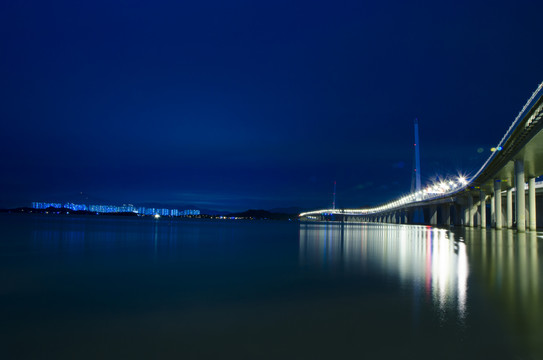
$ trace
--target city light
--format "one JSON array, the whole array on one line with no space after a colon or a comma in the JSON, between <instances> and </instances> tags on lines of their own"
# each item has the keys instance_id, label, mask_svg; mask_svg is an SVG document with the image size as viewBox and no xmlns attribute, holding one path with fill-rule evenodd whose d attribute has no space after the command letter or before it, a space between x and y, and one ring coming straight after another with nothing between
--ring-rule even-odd
<instances>
[{"instance_id":1,"label":"city light","mask_svg":"<svg viewBox=\"0 0 543 360\"><path fill-rule=\"evenodd\" d=\"M46 209L50 208L61 209L66 209L76 211L87 211L95 213L132 213L140 215L158 216L195 216L200 215L200 210L190 209L181 210L177 209L156 208L136 207L130 204L126 204L121 206L111 205L94 205L67 203L63 205L61 203L33 202L32 204L32 208L37 209Z\"/></svg>"}]
</instances>

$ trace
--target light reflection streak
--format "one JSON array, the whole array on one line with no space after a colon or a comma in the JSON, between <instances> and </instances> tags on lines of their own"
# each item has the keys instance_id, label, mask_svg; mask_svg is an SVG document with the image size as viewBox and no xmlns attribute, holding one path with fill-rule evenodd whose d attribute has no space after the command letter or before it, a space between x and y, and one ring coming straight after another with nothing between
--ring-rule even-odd
<instances>
[{"instance_id":1,"label":"light reflection streak","mask_svg":"<svg viewBox=\"0 0 543 360\"><path fill-rule=\"evenodd\" d=\"M467 291L469 271L467 251L465 243L454 241L454 234L444 230L420 226L376 224L304 223L300 225L299 238L300 264L304 266L326 268L343 268L348 274L365 271L369 268L374 271L397 277L404 288L416 287L424 291L426 299L432 299L442 316L452 309L456 310L459 320L463 321L467 314ZM328 256L315 256L315 254L325 254Z\"/></svg>"},{"instance_id":2,"label":"light reflection streak","mask_svg":"<svg viewBox=\"0 0 543 360\"><path fill-rule=\"evenodd\" d=\"M32 247L41 252L47 252L56 254L60 256L86 256L90 254L122 253L124 249L135 249L142 254L152 254L154 258L161 257L173 257L182 251L181 247L195 247L200 237L200 227L190 222L175 222L151 220L117 219L76 218L74 219L48 219L32 231ZM218 231L218 238L223 235L223 231Z\"/></svg>"},{"instance_id":3,"label":"light reflection streak","mask_svg":"<svg viewBox=\"0 0 543 360\"><path fill-rule=\"evenodd\" d=\"M543 272L543 265L539 259L539 255L541 251L538 241L538 232L518 233L511 230L496 231L492 230L479 233L467 234L470 240L468 243L472 272L481 283L486 291L488 301L498 309L501 321L516 346L526 352L526 358L540 358L543 353L543 343L541 339L543 335L543 286L541 279ZM490 242L488 239L490 233Z\"/></svg>"},{"instance_id":4,"label":"light reflection streak","mask_svg":"<svg viewBox=\"0 0 543 360\"><path fill-rule=\"evenodd\" d=\"M492 304L488 310L500 322L515 346L530 358L540 358L543 353L543 302L543 264L540 260L542 235L535 232L519 233L509 230L455 229L456 233L419 226L382 224L336 224L302 223L300 227L300 263L306 266L344 268L345 272L372 272L396 277L403 288L413 288L415 297L420 293L426 302L431 301L438 313L438 319L444 321L454 313L457 321L465 325L470 314L469 283L475 284L486 292L476 292L484 297L484 303ZM324 247L334 250L334 257L317 258L312 255ZM319 240L325 228L328 235L326 243ZM419 305L415 299L414 310L414 314Z\"/></svg>"}]
</instances>

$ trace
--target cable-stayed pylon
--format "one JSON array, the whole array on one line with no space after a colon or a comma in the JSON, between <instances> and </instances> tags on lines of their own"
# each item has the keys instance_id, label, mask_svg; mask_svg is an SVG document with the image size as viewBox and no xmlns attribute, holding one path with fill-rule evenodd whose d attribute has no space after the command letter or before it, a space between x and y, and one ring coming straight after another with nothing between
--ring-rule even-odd
<instances>
[{"instance_id":1,"label":"cable-stayed pylon","mask_svg":"<svg viewBox=\"0 0 543 360\"><path fill-rule=\"evenodd\" d=\"M332 207L335 211L336 205L336 181L334 181L333 196L333 200Z\"/></svg>"},{"instance_id":2,"label":"cable-stayed pylon","mask_svg":"<svg viewBox=\"0 0 543 360\"><path fill-rule=\"evenodd\" d=\"M414 131L415 139L414 143L415 157L415 165L413 175L415 179L415 189L417 200L420 200L421 182L420 158L419 139L418 120L419 119L415 118L414 125Z\"/></svg>"}]
</instances>

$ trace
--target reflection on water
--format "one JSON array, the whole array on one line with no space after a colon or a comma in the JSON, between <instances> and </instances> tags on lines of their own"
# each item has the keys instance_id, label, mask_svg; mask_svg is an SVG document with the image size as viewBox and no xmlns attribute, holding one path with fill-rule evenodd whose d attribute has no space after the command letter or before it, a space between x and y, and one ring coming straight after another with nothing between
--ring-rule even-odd
<instances>
[{"instance_id":1,"label":"reflection on water","mask_svg":"<svg viewBox=\"0 0 543 360\"><path fill-rule=\"evenodd\" d=\"M47 223L47 227L40 226L32 229L32 246L35 251L52 253L71 256L108 253L115 254L124 253L126 249L136 246L146 255L174 256L180 251L179 247L197 243L200 237L200 226L188 226L180 227L177 222L156 220L146 221L135 221L138 219L104 219L98 224L93 223L84 218L72 218L62 222L53 222ZM183 244L178 243L180 238L184 240ZM188 221L183 224L192 224Z\"/></svg>"},{"instance_id":2,"label":"reflection on water","mask_svg":"<svg viewBox=\"0 0 543 360\"><path fill-rule=\"evenodd\" d=\"M535 354L533 358L543 358L543 294L543 285L541 281L543 273L543 266L540 260L541 251L540 240L537 232L517 233L511 230L495 231L483 231L472 229L465 232L466 238L471 240L468 245L470 264L483 288L491 306L495 308L508 331L514 343L525 348L529 354Z\"/></svg>"},{"instance_id":3,"label":"reflection on water","mask_svg":"<svg viewBox=\"0 0 543 360\"><path fill-rule=\"evenodd\" d=\"M423 292L426 299L431 298L435 308L441 315L455 308L459 323L470 321L473 311L480 311L470 298L475 292L484 294L484 311L491 311L503 326L507 336L523 355L533 358L543 358L543 286L541 282L543 267L540 261L541 243L536 232L518 234L510 230L497 231L493 230L467 229L445 230L422 226L379 224L352 224L309 223L300 225L300 264L304 266L332 271L359 272L368 271L381 272L399 279L402 285Z\"/></svg>"},{"instance_id":4,"label":"reflection on water","mask_svg":"<svg viewBox=\"0 0 543 360\"><path fill-rule=\"evenodd\" d=\"M415 286L416 290L423 291L426 298L431 298L443 314L447 310L456 308L459 320L464 320L466 313L468 267L465 243L456 240L453 232L422 226L407 226L383 224L353 224L345 225L321 223L311 223L300 225L300 262L304 265L338 268L342 267L349 272L363 271L368 268L399 278L403 286Z\"/></svg>"},{"instance_id":5,"label":"reflection on water","mask_svg":"<svg viewBox=\"0 0 543 360\"><path fill-rule=\"evenodd\" d=\"M443 230L420 226L365 224L305 223L261 221L176 221L133 218L5 215L0 217L0 306L4 311L0 319L0 359L24 358L35 359L50 351L48 358L63 359L105 358L190 358L213 359L226 357L283 359L354 358L543 359L543 312L541 234L469 229ZM96 348L97 353L87 353L88 348Z\"/></svg>"}]
</instances>

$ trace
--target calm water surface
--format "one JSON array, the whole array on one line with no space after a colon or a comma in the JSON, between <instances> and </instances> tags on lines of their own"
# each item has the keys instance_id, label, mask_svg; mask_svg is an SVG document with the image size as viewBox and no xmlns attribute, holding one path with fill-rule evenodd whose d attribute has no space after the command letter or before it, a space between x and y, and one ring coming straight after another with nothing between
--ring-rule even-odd
<instances>
[{"instance_id":1,"label":"calm water surface","mask_svg":"<svg viewBox=\"0 0 543 360\"><path fill-rule=\"evenodd\" d=\"M97 358L262 359L543 359L543 233L518 234L512 231L442 230L428 227L397 225L219 221L177 221L131 218L12 215L0 215L0 359L93 359Z\"/></svg>"}]
</instances>

